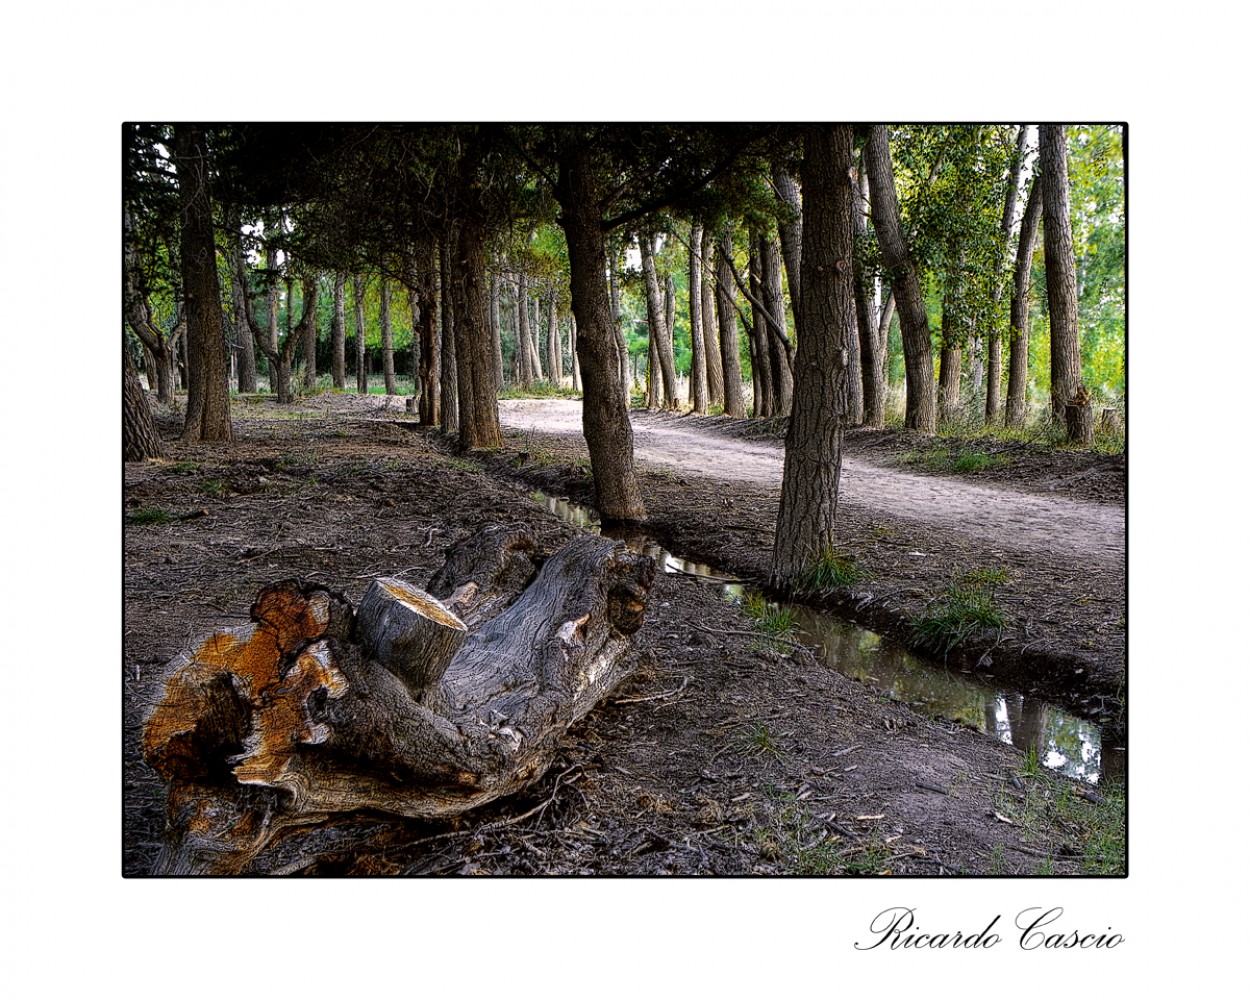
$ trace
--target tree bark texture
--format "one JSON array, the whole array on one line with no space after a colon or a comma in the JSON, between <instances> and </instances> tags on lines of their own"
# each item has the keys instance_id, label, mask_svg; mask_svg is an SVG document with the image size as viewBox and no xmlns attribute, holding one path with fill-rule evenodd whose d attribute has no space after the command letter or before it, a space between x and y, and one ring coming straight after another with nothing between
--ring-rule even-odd
<instances>
[{"instance_id":1,"label":"tree bark texture","mask_svg":"<svg viewBox=\"0 0 1250 1000\"><path fill-rule=\"evenodd\" d=\"M680 407L673 350L672 329L666 314L665 304L662 299L654 255L654 240L652 236L640 234L639 241L643 271L647 292L648 321L651 339L655 343L662 386L663 408L675 410Z\"/></svg>"},{"instance_id":2,"label":"tree bark texture","mask_svg":"<svg viewBox=\"0 0 1250 1000\"><path fill-rule=\"evenodd\" d=\"M365 303L365 283L363 277L353 276L353 295L357 393L368 394L368 365L366 343Z\"/></svg>"},{"instance_id":3,"label":"tree bark texture","mask_svg":"<svg viewBox=\"0 0 1250 1000\"><path fill-rule=\"evenodd\" d=\"M619 360L608 298L606 250L599 196L590 150L576 142L568 142L560 152L557 193L561 208L561 223L568 245L573 309L578 321L578 355L585 392L583 402L583 427L592 466L599 514L606 521L645 521L646 511L635 470L632 431L628 414L629 399L619 374Z\"/></svg>"},{"instance_id":4,"label":"tree bark texture","mask_svg":"<svg viewBox=\"0 0 1250 1000\"><path fill-rule=\"evenodd\" d=\"M700 249L702 244L703 228L702 223L694 222L691 227L688 258L688 315L690 326L691 348L690 398L695 414L706 414L708 406L707 381L707 365L703 332L702 291L702 265L700 257Z\"/></svg>"},{"instance_id":5,"label":"tree bark texture","mask_svg":"<svg viewBox=\"0 0 1250 1000\"><path fill-rule=\"evenodd\" d=\"M440 390L442 366L442 357L438 318L437 265L435 250L431 244L425 242L415 249L412 279L416 286L420 307L419 329L413 333L420 341L417 375L420 384L418 410L420 423L431 427L439 425L441 414Z\"/></svg>"},{"instance_id":6,"label":"tree bark texture","mask_svg":"<svg viewBox=\"0 0 1250 1000\"><path fill-rule=\"evenodd\" d=\"M333 308L331 324L331 338L332 356L331 373L333 388L341 390L346 389L346 317L345 312L346 290L346 274L342 272L335 272L333 288Z\"/></svg>"},{"instance_id":7,"label":"tree bark texture","mask_svg":"<svg viewBox=\"0 0 1250 1000\"><path fill-rule=\"evenodd\" d=\"M258 388L257 379L256 348L250 324L247 319L245 300L248 294L246 283L246 269L242 265L243 252L241 226L237 212L232 212L230 227L231 233L231 255L234 259L231 274L232 299L234 316L234 334L237 345L238 366L237 383L239 393L256 393Z\"/></svg>"},{"instance_id":8,"label":"tree bark texture","mask_svg":"<svg viewBox=\"0 0 1250 1000\"><path fill-rule=\"evenodd\" d=\"M767 321L763 315L763 294L761 278L760 239L756 233L752 232L750 238L751 249L749 259L749 288L751 304L751 320L749 328L750 354L752 364L754 407L753 415L758 418L773 417L776 398L773 383L771 355L768 349Z\"/></svg>"},{"instance_id":9,"label":"tree bark texture","mask_svg":"<svg viewBox=\"0 0 1250 1000\"><path fill-rule=\"evenodd\" d=\"M805 135L802 169L804 240L801 281L803 327L798 345L794 405L788 432L772 570L772 584L782 590L792 589L815 564L833 551L849 378L851 373L849 345L857 335L854 297L853 238L854 184L852 177L852 126L812 126Z\"/></svg>"},{"instance_id":10,"label":"tree bark texture","mask_svg":"<svg viewBox=\"0 0 1250 1000\"><path fill-rule=\"evenodd\" d=\"M1043 193L1044 247L1050 328L1051 382L1051 410L1057 418L1063 416L1065 407L1081 386L1081 365L1075 261L1071 227L1065 127L1061 125L1041 125L1039 135L1039 151L1040 181Z\"/></svg>"},{"instance_id":11,"label":"tree bark texture","mask_svg":"<svg viewBox=\"0 0 1250 1000\"><path fill-rule=\"evenodd\" d=\"M724 409L725 415L741 419L746 416L741 367L737 308L734 298L732 267L729 257L731 250L729 232L727 227L722 233L717 247L716 268L717 313L725 398Z\"/></svg>"},{"instance_id":12,"label":"tree bark texture","mask_svg":"<svg viewBox=\"0 0 1250 1000\"><path fill-rule=\"evenodd\" d=\"M397 394L394 358L394 346L391 316L391 291L390 282L384 273L379 278L379 292L380 296L379 317L385 393L389 396Z\"/></svg>"},{"instance_id":13,"label":"tree bark texture","mask_svg":"<svg viewBox=\"0 0 1250 1000\"><path fill-rule=\"evenodd\" d=\"M864 426L877 428L884 427L887 394L885 344L879 336L880 315L874 280L866 271L857 253L854 264L856 314L860 361L861 419ZM867 173L861 169L858 174L855 211L853 217L854 237L857 242L867 238L869 207Z\"/></svg>"},{"instance_id":14,"label":"tree bark texture","mask_svg":"<svg viewBox=\"0 0 1250 1000\"><path fill-rule=\"evenodd\" d=\"M169 786L167 840L155 868L158 874L223 874L267 872L265 848L283 832L325 826L337 815L373 812L428 819L457 815L529 786L548 769L568 728L587 713L632 670L632 635L640 628L655 570L653 560L595 535L574 540L533 573L534 536L525 526L487 529L458 550L424 590L393 578L375 581L357 613L344 598L317 585L288 580L263 589L253 605L251 624L207 635L170 663L161 699L146 716L143 738L145 760Z\"/></svg>"},{"instance_id":15,"label":"tree bark texture","mask_svg":"<svg viewBox=\"0 0 1250 1000\"><path fill-rule=\"evenodd\" d=\"M872 217L898 310L902 334L907 384L905 414L905 427L931 435L937 430L932 347L923 293L901 224L886 125L873 125L864 151L865 167L868 173L872 200Z\"/></svg>"},{"instance_id":16,"label":"tree bark texture","mask_svg":"<svg viewBox=\"0 0 1250 1000\"><path fill-rule=\"evenodd\" d=\"M1008 389L1006 407L1006 422L1008 426L1019 427L1024 425L1027 413L1027 389L1028 349L1030 330L1029 301L1032 277L1032 266L1042 209L1041 179L1034 177L1027 201L1017 247L1010 314Z\"/></svg>"},{"instance_id":17,"label":"tree bark texture","mask_svg":"<svg viewBox=\"0 0 1250 1000\"><path fill-rule=\"evenodd\" d=\"M1002 334L1000 305L1006 283L1010 276L1010 240L1014 229L1021 173L1024 165L1028 131L1028 125L1019 125L1017 133L1017 142L1004 199L1004 209L1000 224L1000 264L994 291L995 310L988 337L986 359L986 376L987 380L985 412L986 425L998 423L1002 408L1001 394L1002 380Z\"/></svg>"},{"instance_id":18,"label":"tree bark texture","mask_svg":"<svg viewBox=\"0 0 1250 1000\"><path fill-rule=\"evenodd\" d=\"M787 416L791 412L794 382L793 365L793 351L786 328L786 314L782 275L782 259L779 245L768 236L762 236L760 245L761 285L764 310L764 328L768 349L773 395L772 416Z\"/></svg>"},{"instance_id":19,"label":"tree bark texture","mask_svg":"<svg viewBox=\"0 0 1250 1000\"><path fill-rule=\"evenodd\" d=\"M181 222L181 263L188 337L188 399L182 438L187 441L230 442L234 437L230 416L228 369L216 256L207 136L202 126L177 126L175 140Z\"/></svg>"},{"instance_id":20,"label":"tree bark texture","mask_svg":"<svg viewBox=\"0 0 1250 1000\"><path fill-rule=\"evenodd\" d=\"M123 460L128 462L145 460L162 457L163 447L153 419L146 395L143 390L124 330L123 332Z\"/></svg>"},{"instance_id":21,"label":"tree bark texture","mask_svg":"<svg viewBox=\"0 0 1250 1000\"><path fill-rule=\"evenodd\" d=\"M318 338L316 301L319 295L319 281L315 276L311 282L312 295L314 300L309 322L304 329L303 351L305 360L304 389L310 392L316 388L318 374L317 367L317 350ZM305 286L305 295L310 286L306 281Z\"/></svg>"},{"instance_id":22,"label":"tree bark texture","mask_svg":"<svg viewBox=\"0 0 1250 1000\"><path fill-rule=\"evenodd\" d=\"M801 197L798 181L790 172L780 165L773 164L773 183L783 209L778 212L778 231L782 255L784 259L789 292L799 336L803 335L800 313L801 264L803 224Z\"/></svg>"},{"instance_id":23,"label":"tree bark texture","mask_svg":"<svg viewBox=\"0 0 1250 1000\"><path fill-rule=\"evenodd\" d=\"M502 435L499 420L495 367L496 359L489 327L488 310L489 285L485 265L485 232L477 217L464 220L456 229L455 256L456 272L452 277L455 323L456 374L459 403L459 445L462 450L502 447Z\"/></svg>"},{"instance_id":24,"label":"tree bark texture","mask_svg":"<svg viewBox=\"0 0 1250 1000\"><path fill-rule=\"evenodd\" d=\"M557 386L561 385L564 377L561 340L560 334L557 292L554 283L549 283L547 291L547 339L548 371L551 382Z\"/></svg>"},{"instance_id":25,"label":"tree bark texture","mask_svg":"<svg viewBox=\"0 0 1250 1000\"><path fill-rule=\"evenodd\" d=\"M714 253L714 233L709 229L705 229L699 253L702 269L702 323L707 373L708 400L710 406L720 406L723 412L725 401L723 362L721 358L716 306L713 257Z\"/></svg>"},{"instance_id":26,"label":"tree bark texture","mask_svg":"<svg viewBox=\"0 0 1250 1000\"><path fill-rule=\"evenodd\" d=\"M440 403L440 426L445 433L458 433L459 417L457 392L458 382L458 369L456 349L457 329L456 297L454 291L455 279L452 274L451 249L449 241L456 239L454 231L446 236L439 246L440 276L441 335L440 353L441 359L441 376L439 389Z\"/></svg>"}]
</instances>

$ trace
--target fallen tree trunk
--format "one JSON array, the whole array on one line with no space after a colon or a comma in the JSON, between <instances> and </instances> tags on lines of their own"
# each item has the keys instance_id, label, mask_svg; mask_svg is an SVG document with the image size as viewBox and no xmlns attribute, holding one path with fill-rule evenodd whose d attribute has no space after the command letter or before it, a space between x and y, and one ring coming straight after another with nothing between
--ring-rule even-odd
<instances>
[{"instance_id":1,"label":"fallen tree trunk","mask_svg":"<svg viewBox=\"0 0 1250 1000\"><path fill-rule=\"evenodd\" d=\"M456 815L528 787L548 769L569 726L589 712L632 669L631 636L641 626L655 563L620 544L592 536L576 539L550 558L534 576L534 536L524 527L487 529L453 551L424 592L391 578L375 581L355 614L345 598L314 585L288 581L263 589L252 608L252 625L211 634L171 662L162 699L149 714L144 729L144 758L169 785L167 841L154 870L163 874L231 874L247 869L274 838L293 829L324 823L336 814L378 811L404 817L432 818Z\"/></svg>"}]
</instances>

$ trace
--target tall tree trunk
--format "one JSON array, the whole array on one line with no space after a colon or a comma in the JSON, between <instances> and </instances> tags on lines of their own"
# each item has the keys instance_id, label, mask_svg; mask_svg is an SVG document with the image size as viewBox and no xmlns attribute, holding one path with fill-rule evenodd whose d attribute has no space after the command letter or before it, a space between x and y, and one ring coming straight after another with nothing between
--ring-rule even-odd
<instances>
[{"instance_id":1,"label":"tall tree trunk","mask_svg":"<svg viewBox=\"0 0 1250 1000\"><path fill-rule=\"evenodd\" d=\"M485 263L485 232L478 217L469 217L461 222L455 229L455 273L452 279L454 311L454 341L459 407L458 413L459 445L462 450L502 447L502 438L499 420L496 378L496 359L489 324L489 287Z\"/></svg>"},{"instance_id":2,"label":"tall tree trunk","mask_svg":"<svg viewBox=\"0 0 1250 1000\"><path fill-rule=\"evenodd\" d=\"M442 325L441 346L442 370L440 384L440 426L445 433L455 433L459 430L458 393L458 369L456 349L457 327L456 301L453 292L453 284L457 279L452 273L450 242L455 239L454 232L446 237L439 247L440 271L440 294Z\"/></svg>"},{"instance_id":3,"label":"tall tree trunk","mask_svg":"<svg viewBox=\"0 0 1250 1000\"><path fill-rule=\"evenodd\" d=\"M923 292L901 225L886 125L873 125L864 152L872 199L872 217L898 309L902 333L907 384L905 426L925 434L936 432L936 413L932 348Z\"/></svg>"},{"instance_id":4,"label":"tall tree trunk","mask_svg":"<svg viewBox=\"0 0 1250 1000\"><path fill-rule=\"evenodd\" d=\"M365 280L359 276L353 276L353 294L357 392L361 394L368 394L368 364L366 338L365 309Z\"/></svg>"},{"instance_id":5,"label":"tall tree trunk","mask_svg":"<svg viewBox=\"0 0 1250 1000\"><path fill-rule=\"evenodd\" d=\"M520 382L525 389L529 389L539 376L537 360L534 354L530 323L528 282L526 274L523 269L517 276L517 346L520 362Z\"/></svg>"},{"instance_id":6,"label":"tall tree trunk","mask_svg":"<svg viewBox=\"0 0 1250 1000\"><path fill-rule=\"evenodd\" d=\"M558 312L558 297L554 283L548 283L548 321L547 338L548 370L551 381L558 387L562 384L564 374Z\"/></svg>"},{"instance_id":7,"label":"tall tree trunk","mask_svg":"<svg viewBox=\"0 0 1250 1000\"><path fill-rule=\"evenodd\" d=\"M221 297L218 279L206 132L199 126L177 126L175 136L181 223L181 264L187 320L189 389L183 436L186 441L231 442L234 438L230 415L229 390L226 346L221 316Z\"/></svg>"},{"instance_id":8,"label":"tall tree trunk","mask_svg":"<svg viewBox=\"0 0 1250 1000\"><path fill-rule=\"evenodd\" d=\"M622 384L625 388L627 403L630 395L630 373L628 348L621 326L621 310L620 306L618 252L614 243L607 242L611 312L614 338L619 358L619 371Z\"/></svg>"},{"instance_id":9,"label":"tall tree trunk","mask_svg":"<svg viewBox=\"0 0 1250 1000\"><path fill-rule=\"evenodd\" d=\"M317 349L318 339L316 299L319 295L319 280L314 277L312 285L314 300L314 304L311 316L311 321L306 327L304 337L305 372L304 377L304 389L310 391L316 388L318 375L317 366Z\"/></svg>"},{"instance_id":10,"label":"tall tree trunk","mask_svg":"<svg viewBox=\"0 0 1250 1000\"><path fill-rule=\"evenodd\" d=\"M655 264L653 236L639 234L639 241L644 278L647 290L648 320L651 338L656 347L663 392L663 407L673 410L680 408L673 351L672 329L669 324L664 303L661 298L660 286Z\"/></svg>"},{"instance_id":11,"label":"tall tree trunk","mask_svg":"<svg viewBox=\"0 0 1250 1000\"><path fill-rule=\"evenodd\" d=\"M570 313L569 320L569 332L570 352L573 386L574 391L581 392L583 388L577 344L578 344L576 316Z\"/></svg>"},{"instance_id":12,"label":"tall tree trunk","mask_svg":"<svg viewBox=\"0 0 1250 1000\"><path fill-rule=\"evenodd\" d=\"M948 276L948 283L943 298L941 333L942 341L939 374L939 416L942 421L952 420L960 406L963 343L967 332L964 323L962 297L958 288L959 279L957 275Z\"/></svg>"},{"instance_id":13,"label":"tall tree trunk","mask_svg":"<svg viewBox=\"0 0 1250 1000\"><path fill-rule=\"evenodd\" d=\"M1057 418L1062 418L1066 406L1076 395L1082 383L1075 261L1070 217L1066 138L1064 125L1042 125L1040 129L1039 150L1040 181L1043 193L1044 247L1050 327L1051 381L1051 412Z\"/></svg>"},{"instance_id":14,"label":"tall tree trunk","mask_svg":"<svg viewBox=\"0 0 1250 1000\"><path fill-rule=\"evenodd\" d=\"M786 312L782 281L780 246L767 235L761 239L760 257L765 326L774 394L773 416L788 416L792 407L793 387L792 350L787 333L785 320ZM772 317L776 323L769 322L767 317Z\"/></svg>"},{"instance_id":15,"label":"tall tree trunk","mask_svg":"<svg viewBox=\"0 0 1250 1000\"><path fill-rule=\"evenodd\" d=\"M589 149L575 141L566 143L560 152L557 194L561 208L561 223L568 245L573 310L578 320L577 350L586 392L583 401L583 428L591 462L599 514L604 521L645 521L646 511L634 466L633 438L628 412L629 401L619 375L619 363L605 278L607 262L599 193Z\"/></svg>"},{"instance_id":16,"label":"tall tree trunk","mask_svg":"<svg viewBox=\"0 0 1250 1000\"><path fill-rule=\"evenodd\" d=\"M380 295L379 318L385 392L388 396L397 394L395 373L393 333L391 318L391 294L390 281L384 273L379 276L379 289Z\"/></svg>"},{"instance_id":17,"label":"tall tree trunk","mask_svg":"<svg viewBox=\"0 0 1250 1000\"><path fill-rule=\"evenodd\" d=\"M346 386L346 324L345 309L346 287L346 274L340 271L335 273L333 289L333 309L331 325L332 363L332 384L335 389L343 390Z\"/></svg>"},{"instance_id":18,"label":"tall tree trunk","mask_svg":"<svg viewBox=\"0 0 1250 1000\"><path fill-rule=\"evenodd\" d=\"M690 400L696 414L706 414L708 405L707 382L707 370L702 311L702 269L700 254L703 232L702 224L694 221L691 228L688 259L688 314L690 326L691 348Z\"/></svg>"},{"instance_id":19,"label":"tall tree trunk","mask_svg":"<svg viewBox=\"0 0 1250 1000\"><path fill-rule=\"evenodd\" d=\"M778 214L778 229L782 255L784 259L790 298L800 338L802 334L802 324L800 316L800 282L803 224L801 195L797 179L778 163L773 165L773 183L783 208Z\"/></svg>"},{"instance_id":20,"label":"tall tree trunk","mask_svg":"<svg viewBox=\"0 0 1250 1000\"><path fill-rule=\"evenodd\" d=\"M724 411L727 416L743 419L746 415L741 368L737 309L734 298L732 266L729 257L732 252L730 241L730 231L727 225L721 234L716 254L716 276L717 310L721 359L724 383Z\"/></svg>"},{"instance_id":21,"label":"tall tree trunk","mask_svg":"<svg viewBox=\"0 0 1250 1000\"><path fill-rule=\"evenodd\" d=\"M150 362L146 362L150 387L155 389L158 399L167 405L173 403L175 374L174 346L179 328L168 334L153 321L150 307L144 289L144 281L139 254L129 242L130 236L128 227L125 236L126 244L123 257L124 305L126 320L141 343Z\"/></svg>"},{"instance_id":22,"label":"tall tree trunk","mask_svg":"<svg viewBox=\"0 0 1250 1000\"><path fill-rule=\"evenodd\" d=\"M800 585L805 574L833 553L849 377L848 344L857 337L854 298L853 233L852 126L812 126L805 135L802 174L805 224L800 313L804 319L799 339L794 404L787 440L772 569L772 585L786 591Z\"/></svg>"},{"instance_id":23,"label":"tall tree trunk","mask_svg":"<svg viewBox=\"0 0 1250 1000\"><path fill-rule=\"evenodd\" d=\"M123 331L123 461L141 461L162 457L163 447L153 419L146 395L142 388L124 329Z\"/></svg>"},{"instance_id":24,"label":"tall tree trunk","mask_svg":"<svg viewBox=\"0 0 1250 1000\"><path fill-rule=\"evenodd\" d=\"M710 405L724 408L725 399L723 366L720 353L719 332L717 321L713 258L714 250L714 235L711 230L705 229L699 253L702 270L702 323L707 371L708 400Z\"/></svg>"},{"instance_id":25,"label":"tall tree trunk","mask_svg":"<svg viewBox=\"0 0 1250 1000\"><path fill-rule=\"evenodd\" d=\"M495 379L496 395L504 386L504 374L500 317L500 281L497 273L492 269L489 281L489 314L491 341L495 362Z\"/></svg>"},{"instance_id":26,"label":"tall tree trunk","mask_svg":"<svg viewBox=\"0 0 1250 1000\"><path fill-rule=\"evenodd\" d=\"M752 364L754 399L754 416L758 418L773 417L776 395L773 384L771 360L768 343L767 321L762 314L763 288L761 277L762 267L760 249L761 239L756 231L750 233L749 288L751 301L750 352Z\"/></svg>"},{"instance_id":27,"label":"tall tree trunk","mask_svg":"<svg viewBox=\"0 0 1250 1000\"><path fill-rule=\"evenodd\" d=\"M1029 305L1033 259L1042 211L1043 198L1040 177L1034 177L1027 201L1017 247L1010 315L1009 365L1006 422L1008 426L1019 427L1024 425L1027 413L1027 377L1030 324Z\"/></svg>"},{"instance_id":28,"label":"tall tree trunk","mask_svg":"<svg viewBox=\"0 0 1250 1000\"><path fill-rule=\"evenodd\" d=\"M262 355L266 358L269 368L269 387L271 392L279 395L279 402L284 401L280 394L279 385L279 375L274 366L273 358L278 352L281 339L280 334L280 294L278 274L277 249L271 245L266 246L266 261L268 272L266 328L262 338ZM289 379L288 375L288 399L290 394Z\"/></svg>"},{"instance_id":29,"label":"tall tree trunk","mask_svg":"<svg viewBox=\"0 0 1250 1000\"><path fill-rule=\"evenodd\" d=\"M1014 226L1020 178L1025 160L1028 126L1020 125L1017 131L1017 142L1005 193L1003 213L1000 224L999 266L993 293L993 314L987 342L986 373L987 380L985 413L986 425L993 425L999 420L1001 408L1002 348L1001 300L1010 271L1010 241Z\"/></svg>"},{"instance_id":30,"label":"tall tree trunk","mask_svg":"<svg viewBox=\"0 0 1250 1000\"><path fill-rule=\"evenodd\" d=\"M232 210L230 223L231 233L232 278L231 282L234 314L234 337L237 342L238 358L238 392L243 393L257 393L257 372L255 343L246 314L245 298L249 292L246 286L246 269L244 265L242 241L242 224L237 212Z\"/></svg>"},{"instance_id":31,"label":"tall tree trunk","mask_svg":"<svg viewBox=\"0 0 1250 1000\"><path fill-rule=\"evenodd\" d=\"M855 297L860 360L861 408L863 425L874 428L884 427L887 390L885 378L884 345L878 335L880 315L877 304L875 283L863 267L860 257L857 253L854 258ZM854 238L858 242L866 238L869 209L867 175L861 164L856 185L856 204L853 218Z\"/></svg>"}]
</instances>

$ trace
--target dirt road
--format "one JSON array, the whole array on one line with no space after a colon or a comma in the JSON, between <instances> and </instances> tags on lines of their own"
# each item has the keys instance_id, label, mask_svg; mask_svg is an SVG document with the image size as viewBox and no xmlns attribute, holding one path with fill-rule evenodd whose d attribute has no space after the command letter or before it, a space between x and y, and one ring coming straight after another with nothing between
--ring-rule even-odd
<instances>
[{"instance_id":1,"label":"dirt road","mask_svg":"<svg viewBox=\"0 0 1250 1000\"><path fill-rule=\"evenodd\" d=\"M979 540L993 549L1040 555L1051 553L1060 539L1066 556L1106 567L1122 566L1125 556L1125 521L1123 508L1060 498L1052 499L999 487L990 488L951 478L914 474L849 458L844 459L840 503L850 509L877 510L904 521L922 522L930 528ZM699 476L780 489L784 456L781 447L770 443L721 437L700 428L675 426L674 419L636 411L631 414L636 457L640 462ZM564 435L581 433L581 402L574 400L526 400L501 400L500 417L506 427L524 431Z\"/></svg>"}]
</instances>

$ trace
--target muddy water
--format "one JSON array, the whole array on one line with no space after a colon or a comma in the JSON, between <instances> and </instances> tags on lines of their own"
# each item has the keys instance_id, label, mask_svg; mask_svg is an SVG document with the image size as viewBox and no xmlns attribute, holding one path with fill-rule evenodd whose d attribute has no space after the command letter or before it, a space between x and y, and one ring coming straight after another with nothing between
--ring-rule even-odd
<instances>
[{"instance_id":1,"label":"muddy water","mask_svg":"<svg viewBox=\"0 0 1250 1000\"><path fill-rule=\"evenodd\" d=\"M1102 746L1100 727L1054 705L1019 691L985 683L972 675L953 672L915 656L880 635L800 605L783 605L793 616L803 639L828 667L872 687L884 697L909 704L915 711L961 723L1026 750L1033 749L1040 764L1079 780L1095 784L1103 777L1123 778L1125 763L1124 748ZM649 538L627 537L630 546L650 554L664 572L692 577L709 586L718 587L724 600L738 604L750 593L746 585L710 566L677 558ZM550 512L583 529L598 533L600 526L594 510L537 492L533 498Z\"/></svg>"}]
</instances>

